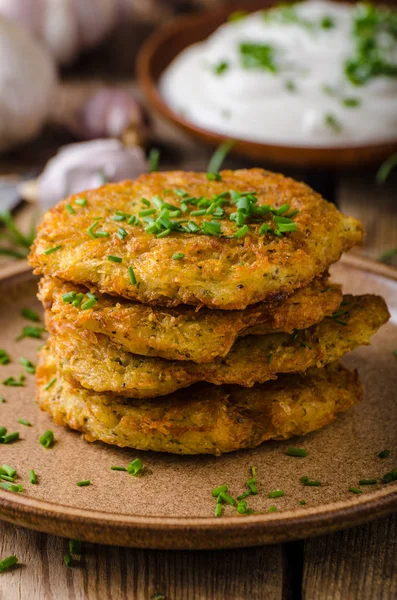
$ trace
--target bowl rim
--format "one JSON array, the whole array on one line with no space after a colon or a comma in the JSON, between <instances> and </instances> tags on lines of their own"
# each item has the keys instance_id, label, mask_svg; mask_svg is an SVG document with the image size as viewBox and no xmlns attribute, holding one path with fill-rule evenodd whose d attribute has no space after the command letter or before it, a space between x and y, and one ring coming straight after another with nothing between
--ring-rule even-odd
<instances>
[{"instance_id":1,"label":"bowl rim","mask_svg":"<svg viewBox=\"0 0 397 600\"><path fill-rule=\"evenodd\" d=\"M197 125L175 112L162 97L158 85L159 77L153 73L153 62L164 44L174 39L183 31L214 22L214 30L218 27L218 23L226 21L228 15L234 11L238 5L234 2L229 5L172 18L148 37L140 48L137 58L136 67L137 79L146 97L155 110L168 121L191 135L211 145L217 145L226 139L233 139L234 145L232 152L254 158L261 158L273 153L286 155L286 165L295 166L301 166L305 164L309 166L348 167L366 164L378 164L397 150L397 139L371 143L334 146L315 146L274 143L263 143L218 133ZM269 7L274 4L274 0L253 0L243 8L249 12L253 12L261 7ZM310 160L289 160L288 154L305 155ZM161 74L170 63L170 61L161 70ZM349 155L353 155L350 160L346 159ZM171 60L178 55L178 50ZM371 155L377 154L375 160Z\"/></svg>"}]
</instances>

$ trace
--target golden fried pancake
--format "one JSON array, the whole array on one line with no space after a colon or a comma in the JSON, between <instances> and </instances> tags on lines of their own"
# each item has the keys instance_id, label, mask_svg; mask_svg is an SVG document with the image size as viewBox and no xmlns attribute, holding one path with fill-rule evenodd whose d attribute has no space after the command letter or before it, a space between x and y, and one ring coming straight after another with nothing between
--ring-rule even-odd
<instances>
[{"instance_id":1,"label":"golden fried pancake","mask_svg":"<svg viewBox=\"0 0 397 600\"><path fill-rule=\"evenodd\" d=\"M79 306L72 303L72 299L87 292L86 288L65 282L57 278L42 277L39 286L39 298L54 319L72 321L76 327L90 330L107 336L127 351L140 355L161 357L170 360L189 360L199 363L211 362L217 358L226 356L238 336L254 333L265 334L276 331L291 332L297 329L305 329L336 311L342 302L341 286L329 284L326 276L315 280L307 287L297 291L285 301L252 305L244 311L220 311L204 308L197 311L192 307L160 308L96 293L97 301L92 308L82 309L81 305L89 298L85 295Z\"/></svg>"},{"instance_id":2,"label":"golden fried pancake","mask_svg":"<svg viewBox=\"0 0 397 600\"><path fill-rule=\"evenodd\" d=\"M294 334L277 333L259 336L248 336L237 340L227 356L209 363L200 364L184 361L169 361L159 358L145 357L127 352L116 345L106 336L74 327L73 322L47 319L47 325L52 335L52 349L61 363L64 375L84 388L98 392L106 392L128 397L149 398L167 394L200 381L206 381L217 385L234 384L248 387L277 377L279 373L302 372L313 366L320 367L335 361L358 346L369 344L370 337L388 320L389 314L383 299L377 296L365 295L361 296L344 296L343 305L334 318L327 318L318 324Z\"/></svg>"},{"instance_id":3,"label":"golden fried pancake","mask_svg":"<svg viewBox=\"0 0 397 600\"><path fill-rule=\"evenodd\" d=\"M256 447L268 439L286 439L296 435L304 435L332 422L338 413L348 409L361 400L362 391L357 375L336 364L330 365L323 369L312 369L305 375L283 375L278 380L255 386L249 390L235 386L225 386L219 387L202 383L174 393L160 400L141 401L98 394L74 387L63 377L51 352L45 347L41 352L40 364L37 371L37 401L41 409L50 413L56 423L82 431L88 441L100 440L106 443L124 447L181 454L212 454L217 455L239 449ZM47 385L55 376L57 381L46 390Z\"/></svg>"},{"instance_id":4,"label":"golden fried pancake","mask_svg":"<svg viewBox=\"0 0 397 600\"><path fill-rule=\"evenodd\" d=\"M137 180L108 185L68 198L45 214L30 255L30 264L35 267L35 274L47 274L106 293L145 303L173 306L181 304L202 305L220 309L243 309L254 303L284 298L298 288L306 286L316 277L320 275L347 250L362 241L363 231L359 221L345 216L305 184L261 169L222 171L221 181L208 181L206 174L190 172L167 172L142 175Z\"/></svg>"}]
</instances>

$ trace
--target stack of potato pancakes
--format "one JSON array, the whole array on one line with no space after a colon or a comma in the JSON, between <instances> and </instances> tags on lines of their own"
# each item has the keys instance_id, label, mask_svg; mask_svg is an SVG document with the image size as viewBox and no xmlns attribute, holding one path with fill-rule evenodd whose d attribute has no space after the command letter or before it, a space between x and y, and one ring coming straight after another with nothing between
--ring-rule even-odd
<instances>
[{"instance_id":1,"label":"stack of potato pancakes","mask_svg":"<svg viewBox=\"0 0 397 600\"><path fill-rule=\"evenodd\" d=\"M217 454L256 446L269 439L285 439L321 428L360 400L362 393L357 374L341 366L338 359L358 346L368 344L371 336L389 319L388 310L380 296L343 296L339 286L328 281L327 268L364 237L360 222L344 216L305 184L259 169L208 173L175 172L151 173L135 180L112 184L68 198L46 213L30 256L35 273L42 274L39 296L44 305L50 338L41 352L37 378L37 400L40 407L50 413L56 422L84 432L87 439L136 448L184 454Z\"/></svg>"}]
</instances>

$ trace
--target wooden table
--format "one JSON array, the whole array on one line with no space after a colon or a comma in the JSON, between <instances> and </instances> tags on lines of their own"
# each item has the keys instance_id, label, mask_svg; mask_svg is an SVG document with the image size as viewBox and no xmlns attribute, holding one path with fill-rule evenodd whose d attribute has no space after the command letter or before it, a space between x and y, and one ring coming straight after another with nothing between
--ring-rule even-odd
<instances>
[{"instance_id":1,"label":"wooden table","mask_svg":"<svg viewBox=\"0 0 397 600\"><path fill-rule=\"evenodd\" d=\"M395 600L397 596L397 519L396 515L371 524L320 538L267 547L205 552L166 552L84 544L80 563L71 569L64 566L62 557L67 549L67 540L26 530L0 522L0 559L13 553L18 556L21 564L11 571L0 575L0 600L75 600L144 600L166 598L170 600L299 600ZM383 187L376 184L374 171L342 174L302 172L284 169L287 173L307 181L329 199L335 201L343 211L363 220L367 233L365 244L358 253L375 260L382 252L397 247L397 177L395 173ZM158 124L154 144L168 148L163 153L162 168L205 169L211 150L199 147L164 124ZM66 140L49 130L38 141L3 159L0 164L1 173L24 172L31 167L40 167L57 145ZM62 88L62 96L73 98L79 85L70 82ZM229 167L252 166L241 159L228 159ZM3 261L2 268L10 268Z\"/></svg>"}]
</instances>

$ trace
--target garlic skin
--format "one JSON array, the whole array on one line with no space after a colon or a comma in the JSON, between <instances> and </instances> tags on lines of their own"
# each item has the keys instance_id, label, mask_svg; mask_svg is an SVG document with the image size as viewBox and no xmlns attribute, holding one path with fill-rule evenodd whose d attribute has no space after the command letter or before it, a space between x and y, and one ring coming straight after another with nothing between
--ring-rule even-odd
<instances>
[{"instance_id":1,"label":"garlic skin","mask_svg":"<svg viewBox=\"0 0 397 600\"><path fill-rule=\"evenodd\" d=\"M72 128L73 133L81 139L110 138L121 138L127 145L142 145L148 136L149 130L149 120L148 115L142 104L138 101L132 93L123 89L107 87L102 89L95 93L88 99L79 112Z\"/></svg>"},{"instance_id":2,"label":"garlic skin","mask_svg":"<svg viewBox=\"0 0 397 600\"><path fill-rule=\"evenodd\" d=\"M55 92L57 79L55 66L48 52L26 31L12 22L0 17L0 150L4 150L32 138L39 132L47 118Z\"/></svg>"},{"instance_id":3,"label":"garlic skin","mask_svg":"<svg viewBox=\"0 0 397 600\"><path fill-rule=\"evenodd\" d=\"M62 147L54 157L49 160L44 170L37 180L38 203L41 210L46 210L67 196L78 193L101 186L105 181L112 182L121 181L125 179L133 179L147 171L147 161L143 151L139 146L126 147L120 141L113 139L100 139L87 142L72 144Z\"/></svg>"},{"instance_id":4,"label":"garlic skin","mask_svg":"<svg viewBox=\"0 0 397 600\"><path fill-rule=\"evenodd\" d=\"M119 15L117 0L0 0L0 14L24 27L45 45L58 63L67 64L73 61L83 49L96 46L116 26Z\"/></svg>"}]
</instances>

